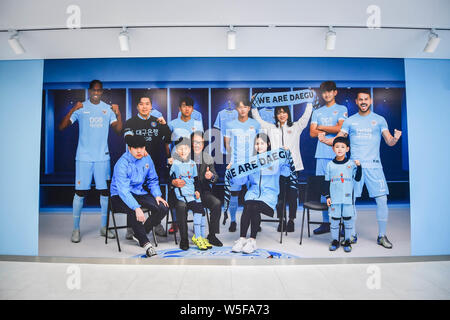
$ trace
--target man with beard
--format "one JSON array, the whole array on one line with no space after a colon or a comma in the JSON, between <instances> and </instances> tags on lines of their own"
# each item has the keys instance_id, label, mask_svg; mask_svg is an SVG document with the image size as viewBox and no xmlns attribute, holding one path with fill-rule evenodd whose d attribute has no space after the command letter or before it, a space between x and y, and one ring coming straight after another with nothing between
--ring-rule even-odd
<instances>
[{"instance_id":1,"label":"man with beard","mask_svg":"<svg viewBox=\"0 0 450 320\"><path fill-rule=\"evenodd\" d=\"M381 137L383 137L387 145L392 147L397 143L401 136L402 132L396 129L394 131L394 137L390 134L386 120L381 116L375 113L371 110L372 98L369 90L362 89L357 92L356 101L358 108L358 113L345 120L340 131L336 137L342 136L350 138L350 145L351 159L360 161L362 168L362 177L360 181L356 183L354 191L355 198L361 196L363 185L365 184L368 190L370 197L375 199L377 206L376 212L379 234L378 232L377 244L389 249L392 249L392 244L388 239L386 235L386 228L388 217L387 196L389 192L382 166L379 153ZM319 140L329 145L333 143L334 138L330 139L326 139L323 134L319 134ZM356 243L357 239L355 229L352 233L351 243Z\"/></svg>"}]
</instances>

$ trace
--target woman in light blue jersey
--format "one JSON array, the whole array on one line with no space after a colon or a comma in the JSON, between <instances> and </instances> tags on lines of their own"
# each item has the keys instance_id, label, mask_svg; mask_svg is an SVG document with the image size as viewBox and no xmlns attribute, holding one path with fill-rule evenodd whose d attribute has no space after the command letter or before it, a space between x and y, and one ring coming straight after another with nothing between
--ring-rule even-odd
<instances>
[{"instance_id":1,"label":"woman in light blue jersey","mask_svg":"<svg viewBox=\"0 0 450 320\"><path fill-rule=\"evenodd\" d=\"M232 249L233 252L243 252L248 254L252 253L257 249L256 242L256 237L261 221L261 213L271 217L274 215L274 209L278 200L279 188L280 166L274 164L249 175L244 178L248 184L248 190L245 195L244 208L240 224L240 237L235 243ZM255 154L261 154L271 150L271 143L267 135L263 133L256 134L254 145ZM250 238L246 238L249 227L251 227Z\"/></svg>"}]
</instances>

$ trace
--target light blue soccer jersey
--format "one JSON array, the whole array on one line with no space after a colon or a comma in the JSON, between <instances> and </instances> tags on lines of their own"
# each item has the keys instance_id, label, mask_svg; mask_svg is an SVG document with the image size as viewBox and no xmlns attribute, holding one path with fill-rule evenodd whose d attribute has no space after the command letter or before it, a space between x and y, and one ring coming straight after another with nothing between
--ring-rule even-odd
<instances>
[{"instance_id":1,"label":"light blue soccer jersey","mask_svg":"<svg viewBox=\"0 0 450 320\"><path fill-rule=\"evenodd\" d=\"M333 204L353 204L353 191L355 180L354 180L356 173L357 167L354 161L349 160L342 164L338 164L332 161L328 163L325 176L325 180L330 182L330 197Z\"/></svg>"},{"instance_id":2,"label":"light blue soccer jersey","mask_svg":"<svg viewBox=\"0 0 450 320\"><path fill-rule=\"evenodd\" d=\"M198 111L194 109L191 115L191 118L197 121L203 122L202 121L202 114ZM178 119L182 118L181 117L181 113L180 110L177 116Z\"/></svg>"},{"instance_id":3,"label":"light blue soccer jersey","mask_svg":"<svg viewBox=\"0 0 450 320\"><path fill-rule=\"evenodd\" d=\"M170 129L172 132L172 141L176 141L181 137L186 137L190 138L191 133L195 131L202 131L203 133L203 125L201 121L194 120L193 118L186 122L178 118L169 122L168 125Z\"/></svg>"},{"instance_id":4,"label":"light blue soccer jersey","mask_svg":"<svg viewBox=\"0 0 450 320\"><path fill-rule=\"evenodd\" d=\"M238 114L237 110L233 109L222 109L218 114L214 123L213 127L219 129L221 132L221 145L222 153L226 155L226 150L223 141L223 135L225 134L226 126L227 123L234 120L238 118Z\"/></svg>"},{"instance_id":5,"label":"light blue soccer jersey","mask_svg":"<svg viewBox=\"0 0 450 320\"><path fill-rule=\"evenodd\" d=\"M341 120L347 119L348 115L347 108L342 105L335 104L329 107L325 105L313 111L311 119L311 124L316 123L314 124L325 126L335 126ZM335 156L331 146L329 146L317 140L317 146L315 156L315 158L333 159ZM327 134L324 136L328 139L329 138L333 138L337 135L333 134Z\"/></svg>"},{"instance_id":6,"label":"light blue soccer jersey","mask_svg":"<svg viewBox=\"0 0 450 320\"><path fill-rule=\"evenodd\" d=\"M256 135L260 130L260 124L255 120L249 117L246 122L242 122L237 119L227 123L226 128L224 135L225 137L230 138L231 156L231 160L234 164L248 161L249 157L253 155L254 140Z\"/></svg>"},{"instance_id":7,"label":"light blue soccer jersey","mask_svg":"<svg viewBox=\"0 0 450 320\"><path fill-rule=\"evenodd\" d=\"M157 110L153 108L152 109L150 115L155 117L158 118L162 117L163 116L162 113Z\"/></svg>"},{"instance_id":8,"label":"light blue soccer jersey","mask_svg":"<svg viewBox=\"0 0 450 320\"><path fill-rule=\"evenodd\" d=\"M183 162L175 158L170 169L170 175L172 179L180 179L184 180L186 184L180 188L175 188L175 194L178 200L186 202L196 201L194 193L195 193L194 178L198 176L196 163L191 159L185 162Z\"/></svg>"},{"instance_id":9,"label":"light blue soccer jersey","mask_svg":"<svg viewBox=\"0 0 450 320\"><path fill-rule=\"evenodd\" d=\"M102 101L96 105L87 100L88 101L83 102L83 108L78 109L71 115L70 119L73 124L77 120L79 124L79 137L77 150L75 159L79 161L87 161L92 162L109 160L110 158L108 146L108 137L110 124L111 124L117 120L115 113L111 110L111 106Z\"/></svg>"},{"instance_id":10,"label":"light blue soccer jersey","mask_svg":"<svg viewBox=\"0 0 450 320\"><path fill-rule=\"evenodd\" d=\"M380 168L382 167L380 159L380 143L383 130L388 130L388 126L386 120L381 116L371 111L367 116L362 116L358 113L345 120L341 130L349 135L350 145L351 159L360 160L362 168Z\"/></svg>"},{"instance_id":11,"label":"light blue soccer jersey","mask_svg":"<svg viewBox=\"0 0 450 320\"><path fill-rule=\"evenodd\" d=\"M259 114L261 118L265 121L269 123L275 124L274 110L276 110L273 108L260 108L262 109L258 109Z\"/></svg>"}]
</instances>

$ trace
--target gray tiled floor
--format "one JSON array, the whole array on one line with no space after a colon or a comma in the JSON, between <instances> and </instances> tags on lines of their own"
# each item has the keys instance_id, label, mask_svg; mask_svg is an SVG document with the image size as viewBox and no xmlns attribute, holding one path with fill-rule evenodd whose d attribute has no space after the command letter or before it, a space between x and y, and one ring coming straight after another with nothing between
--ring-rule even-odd
<instances>
[{"instance_id":1,"label":"gray tiled floor","mask_svg":"<svg viewBox=\"0 0 450 320\"><path fill-rule=\"evenodd\" d=\"M409 206L391 206L387 234L394 245L394 249L388 250L376 244L377 230L377 225L375 213L375 206L359 206L358 211L357 225L358 243L354 245L352 253L345 253L341 248L335 252L331 252L327 249L330 242L330 234L312 235L309 239L305 228L303 244L299 246L301 217L302 211L299 207L295 227L295 232L289 234L283 238L283 244L278 243L280 234L276 231L278 223L262 222L262 232L257 235L257 246L262 249L285 253L302 258L359 257L410 256L410 223ZM81 220L81 229L82 239L80 243L75 244L70 242L70 237L72 230L72 218L70 214L47 213L40 215L39 250L39 256L70 257L94 257L127 258L143 253L142 249L138 247L134 241L124 240L125 230L120 230L122 252L118 252L115 240L110 240L108 244L104 245L104 239L99 236L99 228L100 218L99 214L83 213ZM232 233L228 231L229 222L225 225L220 224L220 232L218 236L227 247L231 247L239 237L239 226L237 232ZM158 237L159 244L156 250L177 249L172 236L166 237ZM321 212L312 212L311 219L317 221L321 221ZM125 223L125 215L118 215L118 225ZM236 218L240 220L240 210ZM311 235L312 229L316 226L311 226Z\"/></svg>"},{"instance_id":2,"label":"gray tiled floor","mask_svg":"<svg viewBox=\"0 0 450 320\"><path fill-rule=\"evenodd\" d=\"M0 263L0 299L159 299L163 300L182 299L198 300L203 299L361 299L450 299L450 262L381 263L374 265L363 264L252 266L231 265L223 266L167 265L147 265L81 264L22 262L4 262ZM370 276L369 267L379 269L380 289L369 289L367 283ZM80 289L68 289L74 275L69 267L79 270Z\"/></svg>"}]
</instances>

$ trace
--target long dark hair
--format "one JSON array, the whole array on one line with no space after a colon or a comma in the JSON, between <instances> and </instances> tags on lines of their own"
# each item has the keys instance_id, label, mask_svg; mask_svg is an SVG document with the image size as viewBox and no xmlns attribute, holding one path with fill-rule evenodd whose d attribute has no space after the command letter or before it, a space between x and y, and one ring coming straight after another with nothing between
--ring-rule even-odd
<instances>
[{"instance_id":1,"label":"long dark hair","mask_svg":"<svg viewBox=\"0 0 450 320\"><path fill-rule=\"evenodd\" d=\"M287 122L288 127L291 127L292 125L291 113L289 107L287 106L279 106L274 109L274 117L276 121L276 126L279 127L280 127L280 123L277 117L277 114L282 110L288 114L288 118L286 124Z\"/></svg>"},{"instance_id":2,"label":"long dark hair","mask_svg":"<svg viewBox=\"0 0 450 320\"><path fill-rule=\"evenodd\" d=\"M267 134L262 132L256 135L255 138L253 146L253 155L256 155L255 144L256 146L256 141L257 139L261 139L267 143L268 147L267 146L267 151L271 151L271 143L269 138Z\"/></svg>"}]
</instances>

